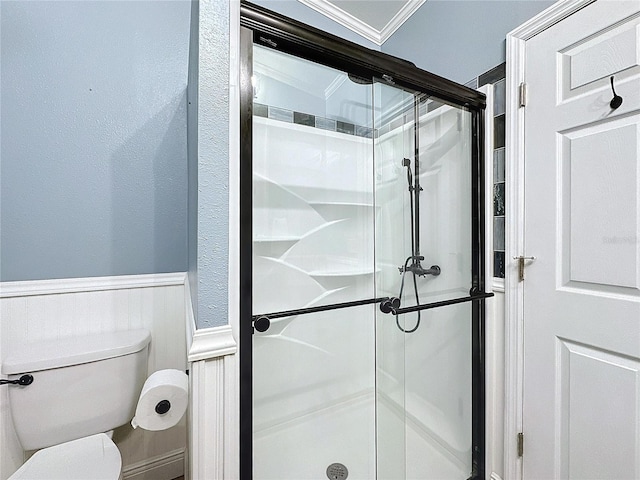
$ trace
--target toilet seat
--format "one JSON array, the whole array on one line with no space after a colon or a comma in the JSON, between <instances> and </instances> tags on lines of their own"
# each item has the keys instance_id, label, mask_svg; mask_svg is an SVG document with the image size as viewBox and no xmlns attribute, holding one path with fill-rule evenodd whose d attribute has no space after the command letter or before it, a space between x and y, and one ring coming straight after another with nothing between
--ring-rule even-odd
<instances>
[{"instance_id":1,"label":"toilet seat","mask_svg":"<svg viewBox=\"0 0 640 480\"><path fill-rule=\"evenodd\" d=\"M104 433L98 434L67 442L39 450L8 479L11 480L119 480L122 464L120 452L112 440Z\"/></svg>"}]
</instances>

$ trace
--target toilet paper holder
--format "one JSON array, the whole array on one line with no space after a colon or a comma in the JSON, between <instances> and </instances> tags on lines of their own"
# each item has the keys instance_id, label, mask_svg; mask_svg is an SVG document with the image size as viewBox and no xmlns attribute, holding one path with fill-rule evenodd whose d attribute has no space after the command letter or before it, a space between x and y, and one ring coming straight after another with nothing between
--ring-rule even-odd
<instances>
[{"instance_id":1,"label":"toilet paper holder","mask_svg":"<svg viewBox=\"0 0 640 480\"><path fill-rule=\"evenodd\" d=\"M165 399L166 400L162 400L156 404L155 408L155 412L160 415L166 414L171 408L171 404L170 401ZM185 372L186 375L189 375L189 369L186 369Z\"/></svg>"},{"instance_id":2,"label":"toilet paper holder","mask_svg":"<svg viewBox=\"0 0 640 480\"><path fill-rule=\"evenodd\" d=\"M166 400L162 400L156 404L155 408L155 412L160 415L166 414L170 409L171 405L170 401L165 399Z\"/></svg>"}]
</instances>

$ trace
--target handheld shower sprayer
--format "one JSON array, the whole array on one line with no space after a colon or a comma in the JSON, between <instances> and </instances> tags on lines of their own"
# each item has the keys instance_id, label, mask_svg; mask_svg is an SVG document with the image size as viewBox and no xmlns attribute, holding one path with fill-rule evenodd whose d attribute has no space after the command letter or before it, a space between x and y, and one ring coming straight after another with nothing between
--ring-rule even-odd
<instances>
[{"instance_id":1,"label":"handheld shower sprayer","mask_svg":"<svg viewBox=\"0 0 640 480\"><path fill-rule=\"evenodd\" d=\"M418 216L419 212L419 194L423 190L419 182L419 172L417 154L416 154L415 177L415 183L411 168L411 160L403 157L402 166L407 168L407 179L410 202L411 246L411 254L405 261L403 266L397 268L402 276L399 294L397 298L390 299L389 305L385 305L386 313L393 312L399 308L402 298L406 273L411 272L413 278L414 292L417 304L420 304L417 282L417 277L423 277L427 275L439 276L441 272L439 265L433 265L429 268L424 268L421 264L425 257L419 254L419 222ZM414 333L418 328L421 321L421 312L417 311L417 324L411 329L404 329L399 322L398 315L396 315L396 325L403 333ZM414 210L414 201L415 203L415 213Z\"/></svg>"}]
</instances>

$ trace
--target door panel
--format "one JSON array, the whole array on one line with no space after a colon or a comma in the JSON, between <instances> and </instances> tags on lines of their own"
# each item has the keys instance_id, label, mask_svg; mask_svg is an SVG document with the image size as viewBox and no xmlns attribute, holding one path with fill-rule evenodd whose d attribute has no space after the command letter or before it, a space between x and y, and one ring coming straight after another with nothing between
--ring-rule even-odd
<instances>
[{"instance_id":1,"label":"door panel","mask_svg":"<svg viewBox=\"0 0 640 480\"><path fill-rule=\"evenodd\" d=\"M632 478L636 469L637 444L638 406L640 402L640 364L637 359L628 358L621 354L557 338L556 349L559 358L558 373L560 387L556 393L559 418L556 422L557 436L560 448L559 457L559 478L604 478L615 479ZM610 448L601 448L594 455L594 447L608 444Z\"/></svg>"},{"instance_id":2,"label":"door panel","mask_svg":"<svg viewBox=\"0 0 640 480\"><path fill-rule=\"evenodd\" d=\"M576 478L640 478L640 289L640 174L638 160L640 140L640 70L639 61L640 3L636 1L609 1L599 0L527 41L525 65L528 101L525 111L525 253L536 258L527 268L524 292L525 343L523 428L525 437L524 474L525 479ZM608 104L613 97L610 76L615 76L615 91L624 98L622 106L614 110Z\"/></svg>"}]
</instances>

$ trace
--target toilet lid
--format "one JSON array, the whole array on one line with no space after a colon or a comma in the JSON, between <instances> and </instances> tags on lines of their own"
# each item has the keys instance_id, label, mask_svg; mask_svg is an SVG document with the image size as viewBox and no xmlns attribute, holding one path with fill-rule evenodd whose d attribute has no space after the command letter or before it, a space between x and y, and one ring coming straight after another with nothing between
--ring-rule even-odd
<instances>
[{"instance_id":1,"label":"toilet lid","mask_svg":"<svg viewBox=\"0 0 640 480\"><path fill-rule=\"evenodd\" d=\"M105 433L98 434L46 448L38 451L18 470L9 479L11 480L117 480L121 472L121 457L117 447Z\"/></svg>"}]
</instances>

